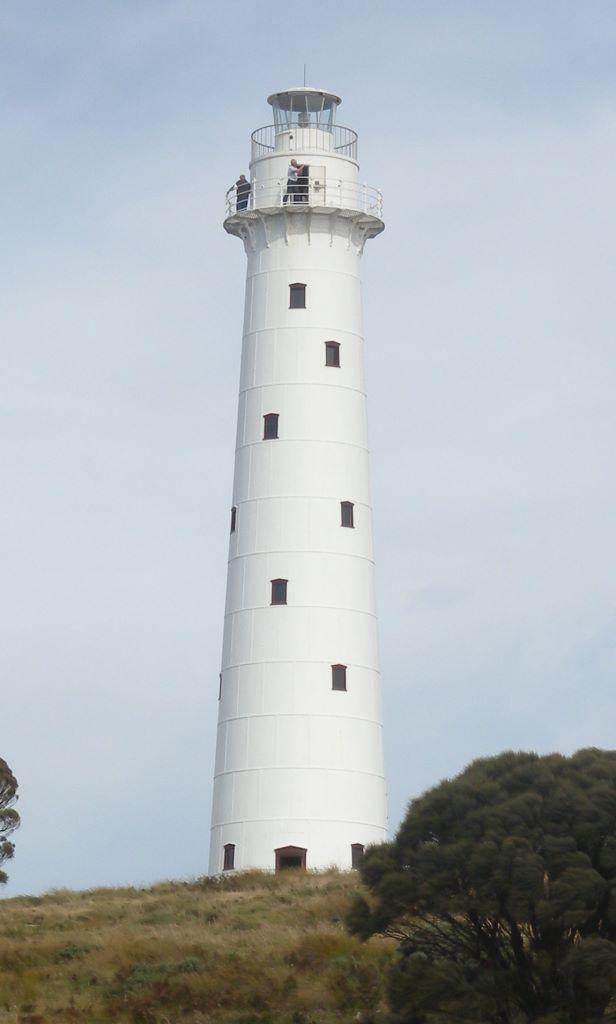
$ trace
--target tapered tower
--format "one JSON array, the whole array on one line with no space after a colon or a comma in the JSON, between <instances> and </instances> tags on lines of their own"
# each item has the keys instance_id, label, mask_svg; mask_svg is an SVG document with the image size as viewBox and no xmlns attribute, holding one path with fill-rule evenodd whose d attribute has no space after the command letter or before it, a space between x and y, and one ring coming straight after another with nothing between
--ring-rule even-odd
<instances>
[{"instance_id":1,"label":"tapered tower","mask_svg":"<svg viewBox=\"0 0 616 1024\"><path fill-rule=\"evenodd\" d=\"M360 264L365 241L383 231L381 193L359 181L356 132L335 123L339 96L303 86L269 96L275 124L253 131L250 188L241 182L227 193L225 230L242 239L248 259L225 620L219 695L219 712L209 872L258 868L357 866L365 845L386 839L386 810L365 393Z\"/></svg>"}]
</instances>

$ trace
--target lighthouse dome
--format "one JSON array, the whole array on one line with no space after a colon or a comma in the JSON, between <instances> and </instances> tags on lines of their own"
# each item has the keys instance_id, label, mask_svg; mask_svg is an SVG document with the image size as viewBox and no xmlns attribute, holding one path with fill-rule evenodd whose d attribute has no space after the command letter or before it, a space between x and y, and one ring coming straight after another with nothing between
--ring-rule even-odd
<instances>
[{"instance_id":1,"label":"lighthouse dome","mask_svg":"<svg viewBox=\"0 0 616 1024\"><path fill-rule=\"evenodd\" d=\"M303 86L296 86L269 96L268 101L272 106L276 105L283 109L291 109L298 111L301 107L315 110L321 108L322 104L327 105L333 103L340 105L342 101L340 97L330 91Z\"/></svg>"}]
</instances>

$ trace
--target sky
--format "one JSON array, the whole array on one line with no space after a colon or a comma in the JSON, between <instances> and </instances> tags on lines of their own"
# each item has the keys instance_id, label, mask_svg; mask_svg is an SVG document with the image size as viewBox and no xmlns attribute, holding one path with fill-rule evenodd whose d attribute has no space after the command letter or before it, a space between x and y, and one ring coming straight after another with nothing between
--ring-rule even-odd
<instances>
[{"instance_id":1,"label":"sky","mask_svg":"<svg viewBox=\"0 0 616 1024\"><path fill-rule=\"evenodd\" d=\"M303 81L343 96L339 122L358 130L362 179L384 191L386 231L366 246L363 269L377 581L391 828L394 832L410 799L477 758L509 749L571 752L583 746L616 747L616 484L614 471L616 432L616 189L616 8L612 1L396 0L372 3L316 0L309 5L171 0L5 1L0 7L0 215L0 472L4 526L0 539L0 751L19 779L22 822L3 895L194 877L206 871L246 260L241 245L222 230L225 190L248 165L250 131L271 121L266 96Z\"/></svg>"}]
</instances>

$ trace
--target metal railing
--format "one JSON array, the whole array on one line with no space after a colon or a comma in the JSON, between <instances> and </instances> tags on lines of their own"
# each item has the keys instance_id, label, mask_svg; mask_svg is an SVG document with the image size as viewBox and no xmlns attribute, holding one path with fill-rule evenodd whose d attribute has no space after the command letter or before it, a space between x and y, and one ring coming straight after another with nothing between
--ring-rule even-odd
<instances>
[{"instance_id":1,"label":"metal railing","mask_svg":"<svg viewBox=\"0 0 616 1024\"><path fill-rule=\"evenodd\" d=\"M281 207L296 210L306 206L342 209L361 212L382 219L383 209L383 199L381 191L368 185L333 178L321 179L313 179L290 186L286 179L279 178L253 182L250 192L242 191L238 194L237 187L233 185L226 194L225 213L226 217L248 211Z\"/></svg>"},{"instance_id":2,"label":"metal railing","mask_svg":"<svg viewBox=\"0 0 616 1024\"><path fill-rule=\"evenodd\" d=\"M325 126L306 125L297 120L286 126L267 125L256 130L251 135L253 160L277 151L282 153L307 151L330 152L357 161L357 133L351 129L339 125Z\"/></svg>"}]
</instances>

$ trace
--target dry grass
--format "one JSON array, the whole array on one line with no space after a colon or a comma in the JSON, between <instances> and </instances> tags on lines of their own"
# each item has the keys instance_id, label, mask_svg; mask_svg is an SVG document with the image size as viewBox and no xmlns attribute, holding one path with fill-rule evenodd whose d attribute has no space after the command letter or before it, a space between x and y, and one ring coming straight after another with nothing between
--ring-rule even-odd
<instances>
[{"instance_id":1,"label":"dry grass","mask_svg":"<svg viewBox=\"0 0 616 1024\"><path fill-rule=\"evenodd\" d=\"M379 938L362 945L345 931L343 919L350 900L360 887L356 874L286 872L278 876L257 873L185 883L164 883L148 889L101 889L85 892L55 891L41 898L25 897L0 902L0 1024L208 1024L336 1024L382 1020L383 977L393 951L388 941Z\"/></svg>"}]
</instances>

